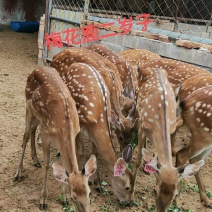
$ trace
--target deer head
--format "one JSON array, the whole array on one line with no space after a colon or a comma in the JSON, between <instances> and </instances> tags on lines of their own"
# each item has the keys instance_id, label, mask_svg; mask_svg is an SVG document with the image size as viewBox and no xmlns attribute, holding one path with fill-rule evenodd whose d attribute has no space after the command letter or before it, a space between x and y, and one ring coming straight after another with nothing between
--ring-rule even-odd
<instances>
[{"instance_id":1,"label":"deer head","mask_svg":"<svg viewBox=\"0 0 212 212\"><path fill-rule=\"evenodd\" d=\"M156 178L155 194L156 206L156 211L159 212L164 212L168 210L168 208L173 200L177 197L180 191L178 191L178 184L181 179L185 178L190 177L196 174L199 170L205 163L203 159L193 164L186 165L178 168L168 166L164 165L161 165L157 158L158 157L153 157L147 150L143 148L142 151L143 158L146 164L145 166L145 170L149 172L154 174Z\"/></svg>"},{"instance_id":2,"label":"deer head","mask_svg":"<svg viewBox=\"0 0 212 212\"><path fill-rule=\"evenodd\" d=\"M88 181L90 176L92 176L95 172L97 168L95 155L92 155L86 163L84 168L83 168L81 172L76 171L71 173L69 173L65 170L66 169L57 163L52 163L53 173L54 177L59 181L65 183L68 187L71 195L71 199L76 203L77 207L78 210L84 212L88 212L90 211L91 199L90 201L91 195L90 187L88 185Z\"/></svg>"}]
</instances>

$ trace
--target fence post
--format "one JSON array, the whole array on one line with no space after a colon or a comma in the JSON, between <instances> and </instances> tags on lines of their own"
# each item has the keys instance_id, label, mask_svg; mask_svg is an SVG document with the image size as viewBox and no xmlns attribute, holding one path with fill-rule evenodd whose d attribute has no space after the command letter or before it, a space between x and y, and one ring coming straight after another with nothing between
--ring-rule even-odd
<instances>
[{"instance_id":1,"label":"fence post","mask_svg":"<svg viewBox=\"0 0 212 212\"><path fill-rule=\"evenodd\" d=\"M176 10L174 18L175 25L174 26L174 31L177 31L178 29L178 25L179 21L178 18L179 8L181 1L182 0L178 0L177 4L176 5Z\"/></svg>"},{"instance_id":2,"label":"fence post","mask_svg":"<svg viewBox=\"0 0 212 212\"><path fill-rule=\"evenodd\" d=\"M50 30L50 15L52 7L52 0L46 0L46 4L45 17L45 23L44 32L43 45L44 43L43 52L43 61L45 62L43 62L46 66L47 64L47 60L46 60L48 57L48 49L46 45L45 35L46 33L49 34Z\"/></svg>"},{"instance_id":3,"label":"fence post","mask_svg":"<svg viewBox=\"0 0 212 212\"><path fill-rule=\"evenodd\" d=\"M89 8L90 0L85 0L84 9L84 15L83 19L86 20L88 18Z\"/></svg>"}]
</instances>

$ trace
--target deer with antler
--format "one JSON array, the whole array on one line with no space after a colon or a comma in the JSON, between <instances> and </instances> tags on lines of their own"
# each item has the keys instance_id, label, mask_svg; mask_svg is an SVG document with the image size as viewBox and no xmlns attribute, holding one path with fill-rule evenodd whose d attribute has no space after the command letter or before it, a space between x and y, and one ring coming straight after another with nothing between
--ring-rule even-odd
<instances>
[{"instance_id":1,"label":"deer with antler","mask_svg":"<svg viewBox=\"0 0 212 212\"><path fill-rule=\"evenodd\" d=\"M81 161L84 154L83 153L82 143L83 139L89 140L93 142L96 148L94 148L95 155L101 154L108 171L113 189L119 200L129 204L131 200L133 184L133 178L132 174L129 170L127 165L132 156L132 147L129 145L125 148L121 157L117 158L113 145L111 137L110 126L111 109L110 102L110 95L107 87L103 79L103 78L95 68L87 64L81 63L75 63L70 66L66 72L61 73L61 77L67 86L76 103L80 124L80 133L76 139L78 154L78 160ZM97 186L100 186L99 174L97 170Z\"/></svg>"},{"instance_id":2,"label":"deer with antler","mask_svg":"<svg viewBox=\"0 0 212 212\"><path fill-rule=\"evenodd\" d=\"M182 112L182 116L185 123L191 133L191 138L188 144L183 148L176 153L176 166L179 167L183 166L188 160L192 163L194 163L200 160L204 160L212 151L212 84L208 85L210 86L200 88L194 91L181 102ZM206 194L206 190L202 180L201 172L199 170L195 176L199 189L200 197L201 199L207 207L212 208L212 204Z\"/></svg>"},{"instance_id":3,"label":"deer with antler","mask_svg":"<svg viewBox=\"0 0 212 212\"><path fill-rule=\"evenodd\" d=\"M86 212L90 212L90 189L88 185L88 179L96 170L96 158L94 155L90 157L82 171L79 171L75 148L75 139L80 130L79 121L75 102L71 96L68 89L55 69L47 67L37 67L29 76L27 80L25 92L26 100L26 127L22 147L22 155L20 161L14 180L16 181L20 181L22 177L23 161L26 147L29 137L31 138L31 145L32 159L37 166L40 166L36 153L35 144L35 133L38 125L40 124L41 130L42 145L44 157L44 169L43 188L41 194L40 205L40 209L47 209L47 175L50 163L50 145L55 146L61 153L62 166L56 163L52 165L54 175L56 179L68 185L68 187L71 193L71 198L74 200L79 211Z\"/></svg>"},{"instance_id":4,"label":"deer with antler","mask_svg":"<svg viewBox=\"0 0 212 212\"><path fill-rule=\"evenodd\" d=\"M51 66L57 69L60 74L61 75L67 71L70 65L74 63L78 63L82 62L93 66L102 76L108 88L110 94L111 106L114 112L112 112L112 122L116 127L116 133L118 138L122 139L120 142L121 149L123 150L130 141L131 139L134 127L133 122L134 121L135 105L133 104L131 105L131 109L127 116L128 117L124 117L121 111L120 101L121 93L119 89L121 87L118 81L120 81L116 78L115 67L113 72L113 70L106 68L108 66L113 67L109 62L104 59L102 63L100 56L96 56L96 53L84 48L67 48L55 56L52 61ZM130 135L123 141L124 134ZM105 62L107 66L104 63Z\"/></svg>"},{"instance_id":5,"label":"deer with antler","mask_svg":"<svg viewBox=\"0 0 212 212\"><path fill-rule=\"evenodd\" d=\"M176 110L177 106L174 93L171 84L169 83L167 74L164 69L156 68L148 68L140 70L139 83L140 85L138 94L137 107L139 120L138 121L138 152L135 171L135 182L139 167L140 167L142 155L145 163L144 171L151 173L154 173L156 177L156 189L155 187L156 195L156 212L165 212L173 200L178 194L177 187L180 179L195 174L204 163L204 161L200 161L196 163L179 168L175 168L172 164L171 146L170 135L175 131L176 125ZM154 157L145 149L143 147L146 141L146 137L151 141L153 141L155 146L155 151L156 157Z\"/></svg>"}]
</instances>

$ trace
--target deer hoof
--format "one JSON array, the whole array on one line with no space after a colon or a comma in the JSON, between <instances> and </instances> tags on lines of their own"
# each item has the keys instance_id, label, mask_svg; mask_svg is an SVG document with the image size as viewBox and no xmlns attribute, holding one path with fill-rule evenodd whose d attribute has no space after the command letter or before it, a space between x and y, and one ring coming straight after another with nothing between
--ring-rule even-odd
<instances>
[{"instance_id":1,"label":"deer hoof","mask_svg":"<svg viewBox=\"0 0 212 212\"><path fill-rule=\"evenodd\" d=\"M69 204L68 200L63 200L62 203L63 206L68 206Z\"/></svg>"},{"instance_id":2,"label":"deer hoof","mask_svg":"<svg viewBox=\"0 0 212 212\"><path fill-rule=\"evenodd\" d=\"M97 187L96 190L98 193L103 193L103 191L102 187Z\"/></svg>"},{"instance_id":3,"label":"deer hoof","mask_svg":"<svg viewBox=\"0 0 212 212\"><path fill-rule=\"evenodd\" d=\"M40 210L46 210L48 208L47 204L40 204L39 207Z\"/></svg>"},{"instance_id":4,"label":"deer hoof","mask_svg":"<svg viewBox=\"0 0 212 212\"><path fill-rule=\"evenodd\" d=\"M39 163L41 162L38 162L33 165L38 168L42 168L41 164Z\"/></svg>"},{"instance_id":5,"label":"deer hoof","mask_svg":"<svg viewBox=\"0 0 212 212\"><path fill-rule=\"evenodd\" d=\"M205 207L212 209L212 204L210 204Z\"/></svg>"},{"instance_id":6,"label":"deer hoof","mask_svg":"<svg viewBox=\"0 0 212 212\"><path fill-rule=\"evenodd\" d=\"M21 176L16 176L13 178L13 182L19 182L23 180L25 178L23 176L19 177Z\"/></svg>"}]
</instances>

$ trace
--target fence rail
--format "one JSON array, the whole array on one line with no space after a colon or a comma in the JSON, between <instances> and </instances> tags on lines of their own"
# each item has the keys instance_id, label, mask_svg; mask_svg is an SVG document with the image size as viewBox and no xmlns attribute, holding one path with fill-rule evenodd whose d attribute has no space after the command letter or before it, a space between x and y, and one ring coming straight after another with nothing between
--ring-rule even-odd
<instances>
[{"instance_id":1,"label":"fence rail","mask_svg":"<svg viewBox=\"0 0 212 212\"><path fill-rule=\"evenodd\" d=\"M68 29L78 29L79 34L79 38L82 38L82 26L83 28L82 20L88 20L95 23L104 24L109 22L114 23L114 27L120 26L120 23L124 20L132 20L132 25L131 29L136 30L143 30L145 26L137 26L137 22L145 19L139 18L135 18L141 15L148 14L151 16L147 20L153 20L153 22L148 22L147 27L145 30L151 34L155 34L161 36L168 36L172 40L180 39L183 40L190 40L191 42L195 42L212 45L212 0L46 0L47 4L46 15L46 21L45 32L50 35L52 33L60 33L62 40L62 48L66 47L68 43L64 42L66 34L64 32ZM50 49L46 48L46 43L44 43L44 57L47 61L52 59L53 55L61 51L61 47L59 48L54 46ZM80 42L77 46L81 46Z\"/></svg>"}]
</instances>

